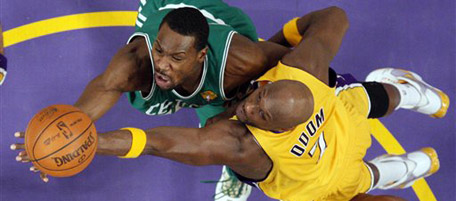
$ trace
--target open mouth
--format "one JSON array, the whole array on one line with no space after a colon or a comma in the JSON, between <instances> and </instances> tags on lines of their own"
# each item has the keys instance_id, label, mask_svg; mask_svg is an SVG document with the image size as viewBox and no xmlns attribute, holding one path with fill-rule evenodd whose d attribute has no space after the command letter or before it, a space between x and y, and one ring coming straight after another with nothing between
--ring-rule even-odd
<instances>
[{"instance_id":1,"label":"open mouth","mask_svg":"<svg viewBox=\"0 0 456 201\"><path fill-rule=\"evenodd\" d=\"M166 85L170 83L170 78L167 76L159 73L155 73L155 80L157 84L157 85L162 86Z\"/></svg>"}]
</instances>

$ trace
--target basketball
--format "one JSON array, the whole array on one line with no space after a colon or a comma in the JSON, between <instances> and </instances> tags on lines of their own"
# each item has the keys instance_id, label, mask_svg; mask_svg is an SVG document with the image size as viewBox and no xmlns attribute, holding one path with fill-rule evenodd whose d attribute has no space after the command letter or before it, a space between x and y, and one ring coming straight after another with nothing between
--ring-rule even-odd
<instances>
[{"instance_id":1,"label":"basketball","mask_svg":"<svg viewBox=\"0 0 456 201\"><path fill-rule=\"evenodd\" d=\"M95 126L90 117L74 106L68 105L52 105L40 111L30 120L25 133L25 149L34 166L44 173L57 177L68 177L77 174L86 168L90 163L95 155L97 144L97 135Z\"/></svg>"}]
</instances>

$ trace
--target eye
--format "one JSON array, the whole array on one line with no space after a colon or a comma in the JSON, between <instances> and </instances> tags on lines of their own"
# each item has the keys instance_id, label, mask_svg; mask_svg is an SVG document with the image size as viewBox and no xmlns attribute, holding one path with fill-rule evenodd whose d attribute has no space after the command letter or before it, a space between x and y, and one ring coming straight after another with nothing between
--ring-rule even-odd
<instances>
[{"instance_id":1,"label":"eye","mask_svg":"<svg viewBox=\"0 0 456 201\"><path fill-rule=\"evenodd\" d=\"M155 50L158 54L162 54L162 50L158 48L155 48Z\"/></svg>"},{"instance_id":2,"label":"eye","mask_svg":"<svg viewBox=\"0 0 456 201\"><path fill-rule=\"evenodd\" d=\"M173 56L172 59L175 61L179 61L184 60L180 57Z\"/></svg>"},{"instance_id":3,"label":"eye","mask_svg":"<svg viewBox=\"0 0 456 201\"><path fill-rule=\"evenodd\" d=\"M264 113L261 109L259 112L259 113L262 119L265 120L266 120Z\"/></svg>"},{"instance_id":4,"label":"eye","mask_svg":"<svg viewBox=\"0 0 456 201\"><path fill-rule=\"evenodd\" d=\"M259 103L262 97L262 94L264 93L260 92L259 93L257 99L258 104Z\"/></svg>"}]
</instances>

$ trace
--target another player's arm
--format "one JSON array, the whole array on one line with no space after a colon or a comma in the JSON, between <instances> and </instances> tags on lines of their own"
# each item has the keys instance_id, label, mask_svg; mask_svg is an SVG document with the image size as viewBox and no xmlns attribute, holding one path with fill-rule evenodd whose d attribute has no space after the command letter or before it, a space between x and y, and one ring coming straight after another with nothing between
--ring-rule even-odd
<instances>
[{"instance_id":1,"label":"another player's arm","mask_svg":"<svg viewBox=\"0 0 456 201\"><path fill-rule=\"evenodd\" d=\"M310 73L328 85L328 71L329 65L338 51L345 33L349 26L348 18L343 10L337 7L330 7L325 9L312 12L298 19L297 24L299 32L302 36L301 42L296 46L292 52L284 56L282 60L284 64L302 69ZM270 40L279 43L283 43L284 38L281 30Z\"/></svg>"},{"instance_id":2,"label":"another player's arm","mask_svg":"<svg viewBox=\"0 0 456 201\"><path fill-rule=\"evenodd\" d=\"M161 157L187 164L197 166L222 164L227 165L245 176L260 177L265 175L255 175L255 173L262 161L265 163L265 158L259 158L263 153L261 149L255 142L252 135L248 131L243 124L237 121L223 120L202 129L194 128L166 127L161 127L145 130L147 138L146 146L141 155L152 155ZM117 130L97 135L99 138L97 154L123 156L130 150L132 138L130 132L125 130Z\"/></svg>"},{"instance_id":3,"label":"another player's arm","mask_svg":"<svg viewBox=\"0 0 456 201\"><path fill-rule=\"evenodd\" d=\"M269 42L253 42L249 39L239 34L234 34L231 42L226 64L226 67L224 81L224 89L226 94L229 94L232 90L236 90L240 85L258 77L272 67L276 65L279 60L287 53L291 50L280 45Z\"/></svg>"},{"instance_id":4,"label":"another player's arm","mask_svg":"<svg viewBox=\"0 0 456 201\"><path fill-rule=\"evenodd\" d=\"M146 70L150 70L150 68L140 68L145 65L141 62L150 61L150 59L142 59L140 55L149 56L148 54L141 54L140 50L141 40L136 40L119 50L112 59L105 71L94 79L88 84L80 97L74 105L79 108L91 117L95 121L97 120L116 104L122 93L137 90L147 91L150 84L149 77L151 76L140 76L143 75L150 75L145 72L140 72Z\"/></svg>"}]
</instances>

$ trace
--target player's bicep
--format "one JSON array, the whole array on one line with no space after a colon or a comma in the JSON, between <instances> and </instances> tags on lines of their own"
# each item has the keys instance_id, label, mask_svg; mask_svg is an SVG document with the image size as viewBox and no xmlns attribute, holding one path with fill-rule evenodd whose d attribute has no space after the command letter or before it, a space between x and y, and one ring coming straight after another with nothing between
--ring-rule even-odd
<instances>
[{"instance_id":1,"label":"player's bicep","mask_svg":"<svg viewBox=\"0 0 456 201\"><path fill-rule=\"evenodd\" d=\"M245 127L237 121L227 120L222 120L204 128L205 130L204 135L205 136L201 137L202 142L201 146L205 151L209 161L213 164L219 164L230 165L235 164L241 161L245 158L245 139L242 134L242 132L245 132Z\"/></svg>"}]
</instances>

